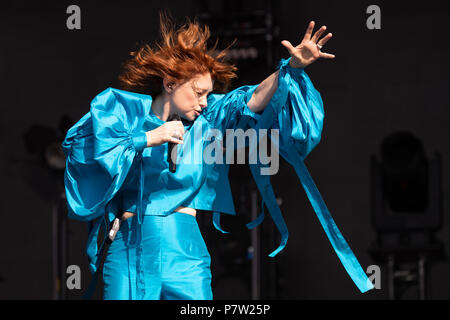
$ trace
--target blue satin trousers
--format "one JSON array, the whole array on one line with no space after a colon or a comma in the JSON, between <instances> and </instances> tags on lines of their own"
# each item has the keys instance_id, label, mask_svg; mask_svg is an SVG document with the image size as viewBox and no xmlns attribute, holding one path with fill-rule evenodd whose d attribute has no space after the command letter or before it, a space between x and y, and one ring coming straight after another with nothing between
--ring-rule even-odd
<instances>
[{"instance_id":1,"label":"blue satin trousers","mask_svg":"<svg viewBox=\"0 0 450 320\"><path fill-rule=\"evenodd\" d=\"M130 244L134 233L133 229L136 225L135 216L123 221L114 241L108 251L103 268L104 293L103 298L107 300L134 300L143 298L145 300L212 300L211 277L211 258L197 223L196 217L188 214L177 212L173 212L167 216L145 215L143 220L142 227L141 259L137 259L137 247ZM137 293L137 285L136 266L141 261L142 265L142 281L146 292L140 297Z\"/></svg>"}]
</instances>

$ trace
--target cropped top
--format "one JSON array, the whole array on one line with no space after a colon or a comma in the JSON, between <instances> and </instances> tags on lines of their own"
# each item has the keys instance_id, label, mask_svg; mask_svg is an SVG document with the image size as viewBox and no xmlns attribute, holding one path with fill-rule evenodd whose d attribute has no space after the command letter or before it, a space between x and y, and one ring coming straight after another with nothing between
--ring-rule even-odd
<instances>
[{"instance_id":1,"label":"cropped top","mask_svg":"<svg viewBox=\"0 0 450 320\"><path fill-rule=\"evenodd\" d=\"M323 228L342 264L361 292L369 291L373 286L334 222L304 163L304 159L320 141L324 116L323 104L320 94L314 87L304 69L290 67L288 58L279 63L278 88L261 115L253 112L246 106L258 85L242 86L225 94L209 94L207 106L194 121L182 119L185 131L182 144L177 144L177 172L170 172L167 160L168 143L153 147L146 147L147 142L145 132L156 128L164 123L151 111L152 96L111 88L104 90L92 100L90 110L68 132L62 146L67 161L64 178L69 218L88 222L89 230L87 249L91 272L99 266L97 240L101 226L106 227L119 210L135 212L138 226L142 223L143 215L168 215L181 205L187 207L213 212L213 224L219 231L227 233L220 227L220 213L236 215L228 178L229 165L223 156L215 157L223 161L204 161L205 150L218 152L228 129L256 130L267 129L267 135L276 145L278 153L293 167ZM269 256L273 257L285 247L288 237L288 230L276 201L269 175L260 173L269 166L258 158L256 162L248 164L262 198L262 211L256 220L246 225L250 230L263 222L265 206L281 234L281 243ZM260 141L260 135L256 134L258 145Z\"/></svg>"}]
</instances>

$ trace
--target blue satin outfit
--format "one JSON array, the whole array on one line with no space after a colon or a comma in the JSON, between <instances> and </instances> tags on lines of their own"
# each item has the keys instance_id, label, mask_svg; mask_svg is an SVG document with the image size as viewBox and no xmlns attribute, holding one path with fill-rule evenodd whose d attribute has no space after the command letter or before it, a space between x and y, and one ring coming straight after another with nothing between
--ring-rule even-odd
<instances>
[{"instance_id":1,"label":"blue satin outfit","mask_svg":"<svg viewBox=\"0 0 450 320\"><path fill-rule=\"evenodd\" d=\"M180 205L213 212L213 224L220 231L226 233L220 226L220 213L236 215L233 203L228 177L228 164L201 162L203 152L211 143L224 140L222 136L208 136L212 128L224 134L227 129L277 129L280 137L274 140L269 130L268 135L277 146L279 154L293 167L330 242L346 270L361 292L369 291L373 286L337 227L304 163L306 157L320 141L324 116L323 101L303 68L291 68L288 64L290 59L282 59L279 65L278 88L262 114L254 113L246 106L258 85L242 86L226 94L209 94L208 105L195 121L182 120L185 128L184 143L178 146L178 159L196 159L201 161L180 162L175 173L168 172L167 144L147 148L145 133L165 123L155 116L151 110L152 96L109 88L93 98L90 111L69 130L62 145L66 157L65 184L66 195L70 218L89 222L89 232L87 248L91 272L95 271L99 264L97 240L100 228L105 228L119 210L134 212L137 214L121 227L122 240L113 242L104 269L104 279L108 288L104 298L149 299L187 297L194 299L210 299L209 276L209 255L200 234L195 235L197 258L191 261L191 272L199 273L204 285L200 290L193 285L180 285L166 286L159 280L171 278L155 271L155 263L163 269L162 260L154 258L157 251L161 256L164 249L190 258L186 248L178 245L184 236L170 237L170 233L192 235L180 231L175 220L164 220L186 214L175 214L174 210ZM273 257L285 247L288 237L288 230L276 201L269 175L261 175L261 169L267 167L259 161L255 164L248 164L262 198L262 211L256 220L246 225L250 230L264 221L264 204L281 234L281 243L269 256ZM159 239L165 239L167 245L157 247L153 238L159 229L160 233ZM171 281L184 279L175 267L171 272L173 276ZM172 225L164 229L158 221L171 221Z\"/></svg>"},{"instance_id":2,"label":"blue satin outfit","mask_svg":"<svg viewBox=\"0 0 450 320\"><path fill-rule=\"evenodd\" d=\"M145 274L142 278L145 291L140 299L151 300L211 300L213 296L211 286L211 272L210 268L211 258L203 239L195 217L184 213L174 212L166 216L158 215L146 215L143 220L142 229L142 259L137 259L135 248L129 246L133 235L132 230L136 222L134 217L128 219L124 222L109 249L103 269L104 289L104 299L111 300L130 300L137 299L138 290L136 272L138 263L142 262Z\"/></svg>"}]
</instances>

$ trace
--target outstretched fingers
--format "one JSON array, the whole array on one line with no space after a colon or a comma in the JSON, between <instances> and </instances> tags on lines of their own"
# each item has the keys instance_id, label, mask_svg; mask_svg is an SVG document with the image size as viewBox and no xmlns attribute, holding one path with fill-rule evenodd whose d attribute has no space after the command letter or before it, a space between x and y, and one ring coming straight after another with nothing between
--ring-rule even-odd
<instances>
[{"instance_id":1,"label":"outstretched fingers","mask_svg":"<svg viewBox=\"0 0 450 320\"><path fill-rule=\"evenodd\" d=\"M332 37L332 33L328 33L327 35L317 42L317 44L321 46L321 47L325 45L330 38ZM329 59L331 58L335 58L335 55L333 54L323 52L319 50L319 57L321 58L325 58Z\"/></svg>"},{"instance_id":2,"label":"outstretched fingers","mask_svg":"<svg viewBox=\"0 0 450 320\"><path fill-rule=\"evenodd\" d=\"M332 33L328 33L327 35L317 42L317 44L322 46L325 45L328 40L332 37Z\"/></svg>"},{"instance_id":3,"label":"outstretched fingers","mask_svg":"<svg viewBox=\"0 0 450 320\"><path fill-rule=\"evenodd\" d=\"M291 55L293 54L293 50L295 49L289 41L285 40L284 39L281 43L285 48L286 46L286 48Z\"/></svg>"},{"instance_id":4,"label":"outstretched fingers","mask_svg":"<svg viewBox=\"0 0 450 320\"><path fill-rule=\"evenodd\" d=\"M320 58L324 58L328 59L335 58L335 55L334 54L326 53L319 51Z\"/></svg>"},{"instance_id":5,"label":"outstretched fingers","mask_svg":"<svg viewBox=\"0 0 450 320\"><path fill-rule=\"evenodd\" d=\"M322 26L321 28L316 31L314 35L311 39L314 43L318 43L317 42L321 35L325 32L326 28L326 26Z\"/></svg>"},{"instance_id":6,"label":"outstretched fingers","mask_svg":"<svg viewBox=\"0 0 450 320\"><path fill-rule=\"evenodd\" d=\"M309 25L308 26L302 42L305 41L309 41L311 38L312 33L314 26L315 22L314 21L310 21Z\"/></svg>"}]
</instances>

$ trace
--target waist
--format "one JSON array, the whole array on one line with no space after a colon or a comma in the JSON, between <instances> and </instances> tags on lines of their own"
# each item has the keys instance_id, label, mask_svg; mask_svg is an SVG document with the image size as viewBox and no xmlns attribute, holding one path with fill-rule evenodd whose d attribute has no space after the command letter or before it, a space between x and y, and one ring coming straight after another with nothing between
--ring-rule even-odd
<instances>
[{"instance_id":1,"label":"waist","mask_svg":"<svg viewBox=\"0 0 450 320\"><path fill-rule=\"evenodd\" d=\"M195 217L196 215L196 209L182 206L179 206L178 208L174 210L174 211L191 215Z\"/></svg>"},{"instance_id":2,"label":"waist","mask_svg":"<svg viewBox=\"0 0 450 320\"><path fill-rule=\"evenodd\" d=\"M180 206L173 211L178 212L191 215L195 217L196 215L196 209L182 206ZM134 212L126 211L124 211L123 216L124 219L126 219L131 216L134 216L135 214Z\"/></svg>"}]
</instances>

